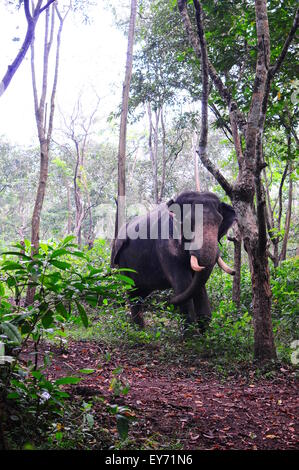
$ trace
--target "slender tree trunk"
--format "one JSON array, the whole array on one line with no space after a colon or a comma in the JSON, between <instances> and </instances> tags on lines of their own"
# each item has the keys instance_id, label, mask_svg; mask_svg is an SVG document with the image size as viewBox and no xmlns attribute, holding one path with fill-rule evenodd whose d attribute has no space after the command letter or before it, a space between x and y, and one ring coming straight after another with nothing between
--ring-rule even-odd
<instances>
[{"instance_id":1,"label":"slender tree trunk","mask_svg":"<svg viewBox=\"0 0 299 470\"><path fill-rule=\"evenodd\" d=\"M82 152L77 141L74 136L74 140L76 148L76 161L74 177L74 192L76 212L75 227L74 233L77 239L77 243L79 247L81 247L82 239L82 224L84 217L84 205L81 192L82 183L81 172L82 174L83 164Z\"/></svg>"},{"instance_id":2,"label":"slender tree trunk","mask_svg":"<svg viewBox=\"0 0 299 470\"><path fill-rule=\"evenodd\" d=\"M201 190L200 180L199 175L199 158L198 154L197 149L198 138L196 130L193 131L192 140L192 150L194 165L195 183L195 187L196 191L200 192Z\"/></svg>"},{"instance_id":3,"label":"slender tree trunk","mask_svg":"<svg viewBox=\"0 0 299 470\"><path fill-rule=\"evenodd\" d=\"M160 115L161 109L156 110L154 111L155 119L155 125L153 124L153 120L151 107L151 103L149 101L147 104L147 109L149 124L149 137L148 142L149 148L149 152L152 165L153 184L154 202L157 205L159 201L158 176L158 157L159 129Z\"/></svg>"},{"instance_id":4,"label":"slender tree trunk","mask_svg":"<svg viewBox=\"0 0 299 470\"><path fill-rule=\"evenodd\" d=\"M233 228L233 237L228 237L228 239L234 243L234 268L235 274L233 280L232 299L239 309L240 306L240 293L241 291L240 287L241 277L241 267L242 247L242 243L239 228L236 223Z\"/></svg>"},{"instance_id":5,"label":"slender tree trunk","mask_svg":"<svg viewBox=\"0 0 299 470\"><path fill-rule=\"evenodd\" d=\"M123 85L122 100L122 106L120 128L118 158L118 197L117 212L115 228L115 239L121 226L125 221L125 215L126 177L126 146L127 124L128 106L130 85L132 72L133 54L133 48L135 31L137 0L131 0L131 9L128 36L127 53L125 73L125 77Z\"/></svg>"},{"instance_id":6,"label":"slender tree trunk","mask_svg":"<svg viewBox=\"0 0 299 470\"><path fill-rule=\"evenodd\" d=\"M56 3L51 6L51 14L49 9L46 10L45 21L44 47L43 68L41 93L40 100L38 97L35 67L34 40L31 45L31 65L34 106L38 135L40 146L40 171L35 203L33 211L31 227L31 235L32 255L37 254L39 247L41 212L43 207L48 177L49 149L52 135L55 105L55 99L58 79L59 61L61 35L64 21L70 8L69 7L64 17L61 16ZM47 105L46 100L47 96L48 82L49 55L52 47L56 14L59 19L59 24L56 41L56 51L54 77L51 93L49 119L47 115ZM35 291L35 288L28 288L26 298L26 304L29 305L33 303Z\"/></svg>"},{"instance_id":7,"label":"slender tree trunk","mask_svg":"<svg viewBox=\"0 0 299 470\"><path fill-rule=\"evenodd\" d=\"M162 105L161 107L161 120L162 140L162 166L161 183L158 202L160 204L163 199L165 187L166 173L166 162L167 164L166 157L166 132L164 116L164 110Z\"/></svg>"},{"instance_id":8,"label":"slender tree trunk","mask_svg":"<svg viewBox=\"0 0 299 470\"><path fill-rule=\"evenodd\" d=\"M286 258L287 251L287 247L289 235L291 221L293 193L293 187L292 172L293 168L291 163L288 170L290 170L289 175L289 179L288 200L288 204L285 223L285 227L284 234L281 251L279 259L280 261L284 261Z\"/></svg>"},{"instance_id":9,"label":"slender tree trunk","mask_svg":"<svg viewBox=\"0 0 299 470\"><path fill-rule=\"evenodd\" d=\"M241 271L241 241L237 239L234 243L234 267L235 275L233 279L233 283L232 298L233 300L236 304L239 309L240 305L240 293Z\"/></svg>"},{"instance_id":10,"label":"slender tree trunk","mask_svg":"<svg viewBox=\"0 0 299 470\"><path fill-rule=\"evenodd\" d=\"M48 142L44 142L41 144L40 165L40 169L38 185L36 197L35 204L32 217L32 232L31 243L34 249L34 253L38 252L39 244L40 223L41 217L41 213L45 196L48 176L49 150L48 146Z\"/></svg>"},{"instance_id":11,"label":"slender tree trunk","mask_svg":"<svg viewBox=\"0 0 299 470\"><path fill-rule=\"evenodd\" d=\"M72 230L72 210L71 201L70 186L68 181L66 181L67 195L67 208L68 212L67 221L67 235L71 234Z\"/></svg>"},{"instance_id":12,"label":"slender tree trunk","mask_svg":"<svg viewBox=\"0 0 299 470\"><path fill-rule=\"evenodd\" d=\"M91 249L93 246L94 240L93 225L92 208L90 196L87 186L86 184L86 191L88 206L88 217L89 219L87 237L87 244L89 249Z\"/></svg>"}]
</instances>

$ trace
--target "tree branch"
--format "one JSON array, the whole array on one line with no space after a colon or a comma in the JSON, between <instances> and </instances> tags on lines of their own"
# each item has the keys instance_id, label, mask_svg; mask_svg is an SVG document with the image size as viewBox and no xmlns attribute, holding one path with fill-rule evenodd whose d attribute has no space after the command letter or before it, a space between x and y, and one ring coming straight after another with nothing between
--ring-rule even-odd
<instances>
[{"instance_id":1,"label":"tree branch","mask_svg":"<svg viewBox=\"0 0 299 470\"><path fill-rule=\"evenodd\" d=\"M38 0L35 10L31 16L29 5L29 0L24 0L24 9L25 15L27 22L27 29L26 33L25 38L21 47L13 62L8 67L7 71L2 79L0 83L0 97L5 91L9 85L14 75L18 69L24 58L31 44L34 37L35 27L41 12L48 8L50 4L56 0L51 0L41 9L42 0Z\"/></svg>"},{"instance_id":2,"label":"tree branch","mask_svg":"<svg viewBox=\"0 0 299 470\"><path fill-rule=\"evenodd\" d=\"M204 33L202 19L202 8L198 0L193 0L194 6L196 11L196 15L197 29L199 39L201 55L201 67L202 87L201 110L201 128L199 145L198 154L202 162L207 152L208 126L208 107L209 85L208 63L207 48Z\"/></svg>"},{"instance_id":3,"label":"tree branch","mask_svg":"<svg viewBox=\"0 0 299 470\"><path fill-rule=\"evenodd\" d=\"M289 47L295 36L299 21L299 8L297 8L292 27L286 39L281 52L275 64L271 67L269 71L269 75L271 76L271 79L273 79L274 75L278 72L283 62L288 51Z\"/></svg>"},{"instance_id":4,"label":"tree branch","mask_svg":"<svg viewBox=\"0 0 299 470\"><path fill-rule=\"evenodd\" d=\"M227 104L229 109L233 105L234 110L239 129L243 133L245 133L246 125L247 124L246 119L242 112L239 109L236 102L232 98L231 92L223 83L220 77L211 62L207 59L209 75L213 82L221 97ZM178 6L181 17L188 37L189 42L198 58L202 57L201 56L201 50L199 40L193 30L192 26L187 9L187 0L178 0Z\"/></svg>"},{"instance_id":5,"label":"tree branch","mask_svg":"<svg viewBox=\"0 0 299 470\"><path fill-rule=\"evenodd\" d=\"M220 171L212 161L205 155L199 155L200 158L202 162L205 167L214 177L229 197L232 195L233 189L229 182L225 178Z\"/></svg>"}]
</instances>

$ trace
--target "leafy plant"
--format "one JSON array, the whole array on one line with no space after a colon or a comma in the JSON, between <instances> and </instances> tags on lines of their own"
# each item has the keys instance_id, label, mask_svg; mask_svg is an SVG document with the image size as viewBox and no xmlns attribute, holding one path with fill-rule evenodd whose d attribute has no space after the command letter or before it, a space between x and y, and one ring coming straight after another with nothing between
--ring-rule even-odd
<instances>
[{"instance_id":1,"label":"leafy plant","mask_svg":"<svg viewBox=\"0 0 299 470\"><path fill-rule=\"evenodd\" d=\"M97 308L100 304L123 303L126 291L132 287L132 280L120 271L113 271L101 260L97 263L89 258L88 254L78 249L73 242L74 237L69 236L60 242L41 243L38 253L31 254L31 243L27 239L23 244L16 243L13 250L4 252L0 264L0 328L2 345L0 351L1 356L6 365L0 369L0 393L3 399L13 403L30 414L34 414L37 420L42 417L44 411L63 415L64 402L69 396L60 387L77 383L80 379L76 377L64 377L53 381L47 378L45 372L48 362L40 369L38 348L41 337L58 338L61 342L65 336L65 328L67 324L80 322L86 329L89 325L88 308ZM19 360L29 341L33 345L34 359L25 366ZM28 289L34 289L34 299L32 305L25 305L25 294ZM86 415L86 420L91 422L91 418ZM91 373L88 369L81 373Z\"/></svg>"}]
</instances>

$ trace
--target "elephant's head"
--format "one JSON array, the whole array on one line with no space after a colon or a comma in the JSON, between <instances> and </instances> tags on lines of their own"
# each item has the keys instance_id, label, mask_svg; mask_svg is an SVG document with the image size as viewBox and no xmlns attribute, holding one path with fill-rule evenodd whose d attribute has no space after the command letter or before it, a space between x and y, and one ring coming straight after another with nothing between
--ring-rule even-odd
<instances>
[{"instance_id":1,"label":"elephant's head","mask_svg":"<svg viewBox=\"0 0 299 470\"><path fill-rule=\"evenodd\" d=\"M234 209L226 203L221 202L215 194L208 192L182 192L176 199L172 200L167 203L170 211L175 207L179 206L181 215L180 222L182 229L185 252L185 255L188 256L190 265L192 270L198 273L205 271L211 271L217 261L220 267L230 274L234 274L234 271L229 268L219 256L218 242L227 232L230 227L236 219L236 215ZM186 225L191 226L191 232L189 229L189 239L188 236L188 231L184 230ZM177 297L185 299L184 293ZM191 285L188 291L194 289ZM179 303L178 301L173 303Z\"/></svg>"}]
</instances>

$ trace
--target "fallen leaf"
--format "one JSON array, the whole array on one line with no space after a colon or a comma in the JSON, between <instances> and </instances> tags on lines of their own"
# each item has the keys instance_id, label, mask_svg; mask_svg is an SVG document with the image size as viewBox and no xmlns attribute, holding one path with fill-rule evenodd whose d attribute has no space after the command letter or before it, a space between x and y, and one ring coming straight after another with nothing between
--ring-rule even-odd
<instances>
[{"instance_id":1,"label":"fallen leaf","mask_svg":"<svg viewBox=\"0 0 299 470\"><path fill-rule=\"evenodd\" d=\"M195 404L200 407L203 406L203 402L201 401L195 401Z\"/></svg>"}]
</instances>

